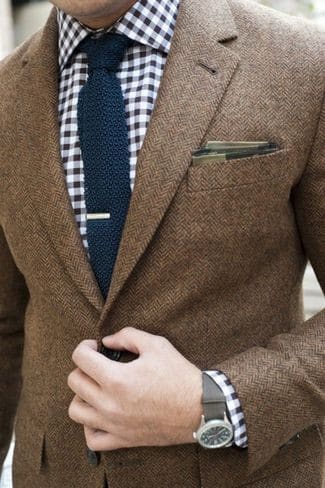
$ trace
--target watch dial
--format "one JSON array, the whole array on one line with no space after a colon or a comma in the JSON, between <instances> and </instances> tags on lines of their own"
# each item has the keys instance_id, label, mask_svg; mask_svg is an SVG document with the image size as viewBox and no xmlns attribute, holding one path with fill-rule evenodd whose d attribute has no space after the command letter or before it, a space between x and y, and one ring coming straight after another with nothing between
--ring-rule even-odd
<instances>
[{"instance_id":1,"label":"watch dial","mask_svg":"<svg viewBox=\"0 0 325 488\"><path fill-rule=\"evenodd\" d=\"M216 427L211 427L206 430L206 431L202 433L201 438L202 442L207 446L218 446L221 444L227 443L230 441L231 435L230 430L223 426L214 426Z\"/></svg>"}]
</instances>

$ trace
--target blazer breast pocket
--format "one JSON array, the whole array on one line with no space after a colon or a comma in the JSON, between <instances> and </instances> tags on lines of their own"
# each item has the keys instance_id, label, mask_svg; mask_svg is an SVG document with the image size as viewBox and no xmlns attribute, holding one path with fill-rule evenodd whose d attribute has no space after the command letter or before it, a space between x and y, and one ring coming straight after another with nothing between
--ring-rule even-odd
<instances>
[{"instance_id":1,"label":"blazer breast pocket","mask_svg":"<svg viewBox=\"0 0 325 488\"><path fill-rule=\"evenodd\" d=\"M246 186L283 178L289 173L291 150L286 148L267 154L259 155L222 161L215 160L207 161L195 166L189 166L187 174L187 190L191 192L208 191L222 188Z\"/></svg>"}]
</instances>

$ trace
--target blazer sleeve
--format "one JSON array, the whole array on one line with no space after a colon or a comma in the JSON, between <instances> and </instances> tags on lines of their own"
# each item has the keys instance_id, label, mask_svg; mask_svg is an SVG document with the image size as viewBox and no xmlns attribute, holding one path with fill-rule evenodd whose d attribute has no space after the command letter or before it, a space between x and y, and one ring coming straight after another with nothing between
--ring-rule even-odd
<instances>
[{"instance_id":1,"label":"blazer sleeve","mask_svg":"<svg viewBox=\"0 0 325 488\"><path fill-rule=\"evenodd\" d=\"M298 432L312 425L321 423L325 410L325 308L308 320L299 324L289 333L285 333L274 336L265 347L254 347L218 364L211 365L211 369L217 369L223 372L233 384L242 405L247 428L248 446L248 471L251 473L266 464L279 448ZM324 293L325 293L325 119L324 104L323 104L315 137L309 157L300 181L293 191L292 200L298 229L305 252L311 263Z\"/></svg>"},{"instance_id":2,"label":"blazer sleeve","mask_svg":"<svg viewBox=\"0 0 325 488\"><path fill-rule=\"evenodd\" d=\"M24 318L26 306L29 295L25 281L22 275L17 268L14 262L7 244L4 233L0 226L0 473L11 441L14 423L14 419L20 391L21 383L21 368L24 338Z\"/></svg>"}]
</instances>

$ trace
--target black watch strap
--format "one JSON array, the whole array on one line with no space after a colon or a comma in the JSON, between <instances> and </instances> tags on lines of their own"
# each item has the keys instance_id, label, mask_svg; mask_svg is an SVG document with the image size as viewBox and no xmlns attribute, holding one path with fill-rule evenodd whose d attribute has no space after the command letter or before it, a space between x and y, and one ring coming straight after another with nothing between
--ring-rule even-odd
<instances>
[{"instance_id":1,"label":"black watch strap","mask_svg":"<svg viewBox=\"0 0 325 488\"><path fill-rule=\"evenodd\" d=\"M226 404L224 395L222 391L215 381L211 378L209 374L205 372L202 372L203 390L203 397L202 401L203 405L203 412L206 422L210 420L217 419L223 420L226 410Z\"/></svg>"}]
</instances>

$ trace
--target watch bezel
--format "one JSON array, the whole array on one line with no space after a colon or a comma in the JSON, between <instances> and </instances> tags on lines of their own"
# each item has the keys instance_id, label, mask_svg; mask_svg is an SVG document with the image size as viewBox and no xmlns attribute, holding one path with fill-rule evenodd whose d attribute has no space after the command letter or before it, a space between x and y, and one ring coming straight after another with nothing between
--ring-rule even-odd
<instances>
[{"instance_id":1,"label":"watch bezel","mask_svg":"<svg viewBox=\"0 0 325 488\"><path fill-rule=\"evenodd\" d=\"M210 449L214 449L228 446L233 438L233 427L230 423L220 419L213 419L206 422L202 425L199 428L194 434L194 437L199 443L202 447ZM202 434L208 430L215 427L224 427L229 433L229 438L225 441L222 442L217 445L208 445L201 441Z\"/></svg>"}]
</instances>

